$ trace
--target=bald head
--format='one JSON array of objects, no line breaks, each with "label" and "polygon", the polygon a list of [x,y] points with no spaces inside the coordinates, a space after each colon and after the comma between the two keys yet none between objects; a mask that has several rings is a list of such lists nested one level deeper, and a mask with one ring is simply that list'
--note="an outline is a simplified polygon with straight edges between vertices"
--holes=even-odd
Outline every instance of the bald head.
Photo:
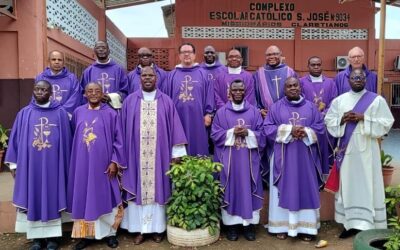
[{"label": "bald head", "polygon": [[353,69],[360,69],[362,68],[364,63],[365,63],[365,57],[364,52],[361,48],[356,46],[356,47],[353,48],[349,50],[348,55],[348,60]]},{"label": "bald head", "polygon": [[49,60],[49,66],[53,74],[57,74],[63,69],[64,65],[64,54],[61,52],[57,50],[54,50],[49,53],[48,62]]}]

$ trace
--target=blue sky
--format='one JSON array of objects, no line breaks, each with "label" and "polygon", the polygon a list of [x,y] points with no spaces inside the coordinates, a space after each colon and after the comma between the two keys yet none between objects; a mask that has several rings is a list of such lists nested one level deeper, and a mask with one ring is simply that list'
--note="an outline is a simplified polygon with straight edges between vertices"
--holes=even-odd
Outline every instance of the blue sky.
[{"label": "blue sky", "polygon": [[[175,2],[175,0],[166,0],[147,4],[111,10],[107,11],[107,15],[127,37],[167,37],[167,32],[165,28],[162,13],[161,6],[170,4]],[[391,39],[400,39],[400,8],[397,7],[387,6],[386,23],[386,38]],[[379,16],[380,12],[378,12],[375,17],[376,37],[379,35]]]}]

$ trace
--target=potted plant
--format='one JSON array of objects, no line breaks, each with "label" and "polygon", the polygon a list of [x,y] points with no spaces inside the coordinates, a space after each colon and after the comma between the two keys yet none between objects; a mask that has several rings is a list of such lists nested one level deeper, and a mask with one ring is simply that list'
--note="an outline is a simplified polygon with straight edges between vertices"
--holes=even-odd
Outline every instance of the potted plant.
[{"label": "potted plant", "polygon": [[390,164],[393,158],[391,155],[385,153],[384,150],[381,150],[381,164],[383,177],[384,183],[384,187],[388,187],[389,186],[391,182],[394,169],[395,168],[391,165]]},{"label": "potted plant", "polygon": [[10,130],[11,129],[6,129],[5,127],[0,124],[0,170],[2,165],[3,159],[4,154],[5,152],[6,147],[7,149],[8,139],[9,138],[8,134]]},{"label": "potted plant", "polygon": [[167,173],[171,179],[173,187],[172,193],[167,206],[167,231],[168,241],[172,244],[180,246],[191,247],[201,246],[210,244],[219,239],[219,225],[221,216],[220,211],[220,206],[222,199],[222,188],[219,181],[214,179],[214,175],[221,171],[222,167],[221,163],[212,162],[211,158],[202,156],[192,157],[194,156],[184,156],[179,164],[173,164],[171,168]]}]

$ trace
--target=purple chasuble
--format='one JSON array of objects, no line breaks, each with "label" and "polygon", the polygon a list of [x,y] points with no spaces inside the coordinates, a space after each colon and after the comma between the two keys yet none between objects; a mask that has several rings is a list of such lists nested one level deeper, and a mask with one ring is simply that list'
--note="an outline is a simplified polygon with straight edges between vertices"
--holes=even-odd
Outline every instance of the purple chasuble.
[{"label": "purple chasuble", "polygon": [[[135,69],[130,72],[129,73],[127,77],[128,77],[129,89],[128,93],[130,94],[140,89],[141,89],[141,81],[140,77],[141,73],[141,67],[137,66]],[[151,66],[153,67],[155,71],[157,76],[157,80],[156,84],[157,88],[162,90],[163,89],[164,81],[166,80],[167,76],[167,72],[163,70],[163,69],[154,64]]]},{"label": "purple chasuble", "polygon": [[102,103],[99,110],[93,110],[88,108],[88,103],[77,108],[73,115],[72,123],[74,131],[74,135],[68,179],[68,191],[67,196],[68,206],[67,211],[72,214],[72,219],[82,219],[88,221],[96,221],[100,216],[111,213],[113,208],[121,204],[121,195],[117,178],[110,179],[106,171],[110,163],[114,162],[119,166],[123,168],[125,167],[123,156],[122,139],[122,132],[119,118],[116,111],[107,104]]},{"label": "purple chasuble", "polygon": [[[349,78],[352,71],[352,67],[350,64],[347,68],[337,74],[334,80],[336,84],[337,88],[338,96],[351,90],[350,84],[349,82]],[[371,92],[377,93],[377,74],[369,70],[368,69],[365,65],[363,65],[363,69],[365,73],[367,78],[366,80],[365,89]]]},{"label": "purple chasuble", "polygon": [[169,73],[165,91],[171,98],[177,110],[185,132],[185,134],[188,140],[188,155],[196,156],[197,155],[208,155],[208,134],[204,122],[204,115],[213,113],[214,109],[214,92],[211,84],[207,79],[207,74],[197,65],[190,68],[182,68],[178,67]]},{"label": "purple chasuble", "polygon": [[[279,194],[279,206],[290,211],[298,211],[304,209],[316,209],[320,207],[319,192],[319,187],[323,184],[322,177],[322,173],[319,156],[316,143],[308,146],[301,140],[293,140],[286,144],[275,142],[274,148],[273,179],[273,184],[277,187]],[[317,136],[325,133],[325,129],[322,116],[318,111],[314,104],[304,99],[299,103],[295,104],[288,101],[286,96],[274,104],[268,112],[267,117],[264,121],[264,131],[266,136],[275,141],[277,136],[279,126],[283,124],[292,125],[298,125],[311,128]]]},{"label": "purple chasuble", "polygon": [[[148,166],[154,170],[154,202],[164,206],[171,195],[171,189],[170,178],[165,174],[170,168],[172,149],[174,145],[186,144],[187,142],[178,114],[174,106],[172,101],[168,96],[157,90],[155,99],[157,102],[156,116],[157,115],[156,133],[147,136],[155,137],[155,152],[151,152],[150,156],[154,162],[154,166]],[[143,95],[141,89],[127,97],[124,103],[121,111],[121,115],[124,143],[124,151],[127,163],[127,169],[123,172],[122,181],[122,186],[125,192],[123,197],[125,201],[133,201],[138,205],[142,205],[141,174],[142,167],[140,161],[141,157],[140,154],[141,150],[140,145],[141,141],[146,140],[146,135],[140,135],[140,126]]]},{"label": "purple chasuble", "polygon": [[126,75],[125,71],[120,65],[116,63],[111,59],[110,62],[106,64],[101,64],[97,62],[94,63],[84,70],[83,75],[82,74],[81,86],[84,91],[86,85],[91,82],[95,82],[99,83],[102,87],[104,93],[119,93],[123,101],[128,92],[128,79]]},{"label": "purple chasuble", "polygon": [[42,80],[47,80],[52,86],[53,94],[50,99],[58,102],[65,108],[68,113],[72,114],[75,109],[81,104],[82,98],[82,92],[80,84],[77,78],[74,74],[70,72],[64,67],[60,73],[56,75],[53,75],[51,70],[48,66],[45,70],[36,77],[35,82]]},{"label": "purple chasuble", "polygon": [[256,104],[255,98],[254,85],[254,81],[253,77],[251,73],[242,69],[240,74],[229,74],[227,67],[217,78],[214,83],[214,87],[215,103],[217,110],[223,106],[228,102],[229,90],[230,83],[235,80],[243,80],[245,87],[245,100],[249,102],[252,106]]},{"label": "purple chasuble", "polygon": [[[321,113],[324,117],[329,108],[332,101],[337,95],[337,91],[335,83],[333,79],[323,76],[322,77],[323,82],[312,82],[309,74],[300,79],[300,81],[302,92],[305,98],[311,102],[313,102],[317,108]],[[324,174],[329,174],[329,166],[333,164],[333,151],[335,143],[335,139],[326,131],[324,135],[318,136],[318,143],[319,149],[321,156],[321,164],[322,170]]]},{"label": "purple chasuble", "polygon": [[258,108],[267,108],[280,99],[284,96],[284,84],[285,80],[289,77],[297,77],[297,76],[293,69],[285,64],[281,64],[275,67],[272,67],[268,65],[263,65],[265,66],[259,68],[254,75],[255,88],[257,103]]},{"label": "purple chasuble", "polygon": [[[216,147],[215,152],[217,160],[222,163],[224,167],[220,174],[221,183],[224,189],[224,202],[223,207],[227,210],[228,214],[242,217],[244,219],[249,219],[253,218],[252,212],[262,208],[263,198],[263,192],[260,165],[260,153],[265,144],[265,138],[262,134],[263,121],[259,111],[252,105],[245,101],[243,109],[237,111],[232,108],[232,103],[229,102],[217,111],[216,115],[213,122],[211,135]],[[227,131],[239,125],[245,126],[254,133],[257,139],[258,148],[249,149],[244,139],[236,137],[234,146],[225,146]]]},{"label": "purple chasuble", "polygon": [[207,79],[208,79],[211,85],[213,85],[218,75],[225,71],[227,69],[226,66],[222,65],[218,60],[216,60],[214,65],[210,66],[209,66],[204,62],[200,64],[200,66],[204,71],[207,75]]},{"label": "purple chasuble", "polygon": [[34,100],[29,105],[25,107],[18,113],[12,129],[5,161],[17,164],[13,198],[13,204],[22,212],[26,212],[28,221],[39,221],[46,222],[61,218],[61,211],[66,210],[66,193],[67,173],[69,164],[71,140],[72,139],[71,128],[66,110],[57,102],[52,101],[47,109],[37,106]]}]

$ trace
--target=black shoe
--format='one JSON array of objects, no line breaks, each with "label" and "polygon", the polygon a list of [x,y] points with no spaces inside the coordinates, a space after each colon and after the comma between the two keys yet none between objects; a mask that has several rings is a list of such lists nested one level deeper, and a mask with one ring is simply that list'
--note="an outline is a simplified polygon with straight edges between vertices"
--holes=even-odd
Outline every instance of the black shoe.
[{"label": "black shoe", "polygon": [[246,238],[246,240],[250,241],[254,241],[256,240],[255,231],[255,226],[252,224],[248,225],[250,226],[244,226],[243,228],[244,232],[243,230],[244,237]]},{"label": "black shoe", "polygon": [[351,237],[355,235],[361,231],[362,230],[354,229],[353,228],[348,230],[344,229],[342,232],[339,236],[339,238],[344,239]]},{"label": "black shoe", "polygon": [[94,240],[88,239],[83,239],[81,240],[75,245],[73,249],[75,250],[79,250],[84,249],[88,246],[93,243]]},{"label": "black shoe", "polygon": [[57,250],[59,246],[59,244],[57,240],[55,239],[48,239],[47,242],[47,248],[45,249],[50,250]]},{"label": "black shoe", "polygon": [[33,239],[33,243],[29,249],[30,250],[41,250],[43,241],[43,239]]},{"label": "black shoe", "polygon": [[234,225],[232,226],[228,226],[227,236],[226,236],[229,241],[237,241],[239,236],[237,231],[237,227]]},{"label": "black shoe", "polygon": [[111,237],[107,237],[106,242],[107,240],[107,246],[111,248],[117,248],[119,244],[119,243],[116,236],[109,236]]}]

